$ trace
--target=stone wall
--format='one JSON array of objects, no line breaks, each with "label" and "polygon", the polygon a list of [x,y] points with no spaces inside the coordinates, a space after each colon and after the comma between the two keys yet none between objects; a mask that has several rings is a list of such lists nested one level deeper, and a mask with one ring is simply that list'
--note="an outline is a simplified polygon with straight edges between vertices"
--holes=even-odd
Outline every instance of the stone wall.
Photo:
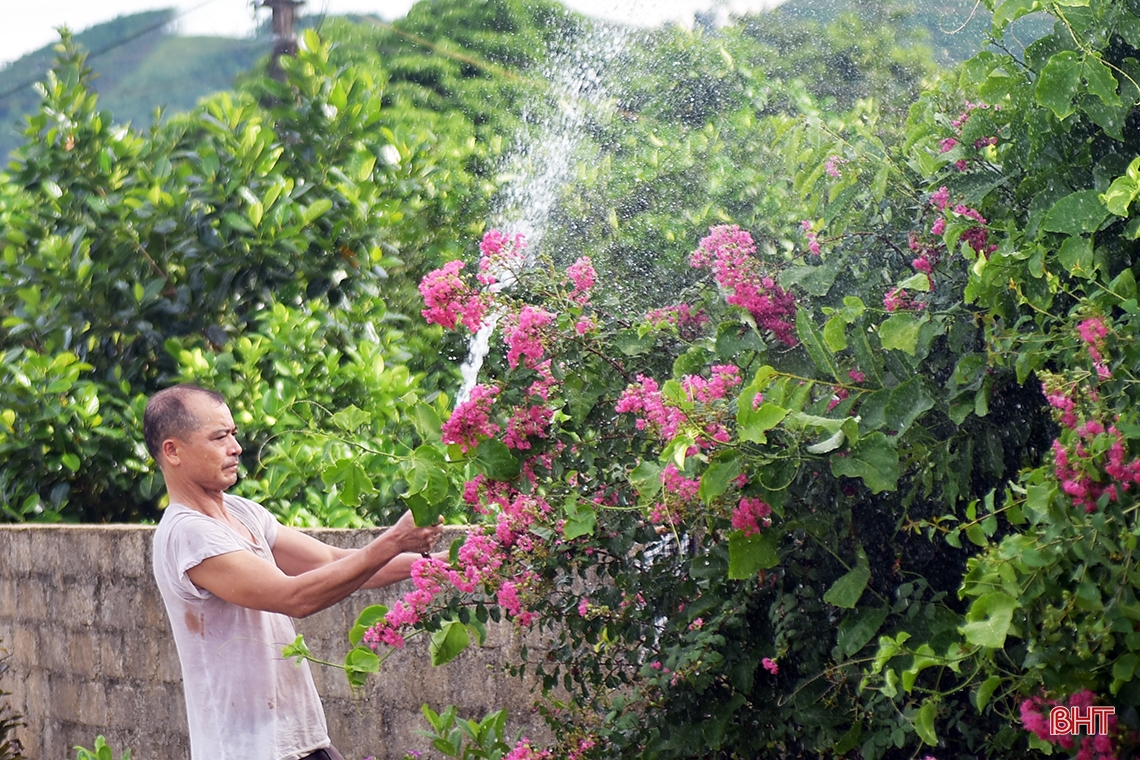
[{"label": "stone wall", "polygon": [[[117,756],[128,747],[134,760],[178,760],[189,756],[180,668],[162,601],[151,572],[152,526],[0,526],[0,647],[9,651],[9,670],[0,680],[0,688],[11,693],[7,703],[23,715],[27,726],[17,733],[29,760],[62,760],[75,757],[74,745],[92,746],[96,736],[103,733]],[[348,760],[402,758],[407,750],[428,751],[429,743],[415,732],[428,728],[420,709],[425,702],[438,710],[449,704],[457,704],[461,716],[478,718],[494,708],[509,707],[513,731],[525,726],[533,736],[540,721],[531,709],[533,699],[525,684],[501,672],[505,656],[518,643],[510,626],[491,626],[485,647],[472,647],[446,666],[432,668],[423,635],[390,657],[360,695],[353,695],[342,671],[313,664],[315,681],[324,703],[331,738]],[[390,605],[411,587],[406,582],[383,590],[360,592],[332,608],[296,623],[315,657],[336,662],[347,652],[346,634],[360,609],[377,602]],[[361,546],[381,531],[321,530],[305,531],[333,545]]]}]

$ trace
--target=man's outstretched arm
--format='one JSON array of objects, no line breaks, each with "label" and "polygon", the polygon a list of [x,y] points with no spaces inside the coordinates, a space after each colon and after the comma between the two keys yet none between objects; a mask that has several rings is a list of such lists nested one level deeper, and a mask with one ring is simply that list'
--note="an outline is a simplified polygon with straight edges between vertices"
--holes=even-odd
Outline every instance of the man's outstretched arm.
[{"label": "man's outstretched arm", "polygon": [[366,584],[384,567],[405,553],[425,551],[435,542],[441,530],[440,526],[417,528],[408,512],[394,526],[362,549],[324,552],[311,546],[302,550],[302,559],[293,556],[296,546],[290,551],[290,538],[285,539],[284,554],[293,557],[285,562],[293,570],[300,568],[305,556],[316,557],[322,554],[326,561],[293,575],[285,573],[282,568],[247,551],[237,551],[208,558],[186,572],[193,583],[229,602],[250,608],[286,614],[295,617],[304,617],[335,604]]}]

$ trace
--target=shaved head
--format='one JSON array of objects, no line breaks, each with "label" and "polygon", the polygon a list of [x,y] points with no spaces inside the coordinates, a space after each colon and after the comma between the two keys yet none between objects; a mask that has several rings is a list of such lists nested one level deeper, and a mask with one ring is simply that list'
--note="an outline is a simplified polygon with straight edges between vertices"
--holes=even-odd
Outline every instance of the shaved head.
[{"label": "shaved head", "polygon": [[162,447],[162,442],[172,437],[184,440],[201,426],[201,422],[187,407],[186,400],[193,395],[205,395],[220,405],[225,404],[225,399],[220,393],[190,384],[179,384],[157,392],[149,399],[145,409],[143,422],[144,438],[148,451],[157,463]]}]

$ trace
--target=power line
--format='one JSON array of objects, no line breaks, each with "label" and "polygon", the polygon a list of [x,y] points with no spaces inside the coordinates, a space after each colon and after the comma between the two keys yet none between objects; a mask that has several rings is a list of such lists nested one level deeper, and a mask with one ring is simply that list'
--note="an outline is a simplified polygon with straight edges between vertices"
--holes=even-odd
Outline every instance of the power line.
[{"label": "power line", "polygon": [[[149,26],[88,54],[88,60],[95,58],[165,26],[216,1],[217,0],[206,0],[193,7],[176,14],[160,23]],[[40,81],[40,76],[25,81],[4,92],[0,92],[0,102]]]}]

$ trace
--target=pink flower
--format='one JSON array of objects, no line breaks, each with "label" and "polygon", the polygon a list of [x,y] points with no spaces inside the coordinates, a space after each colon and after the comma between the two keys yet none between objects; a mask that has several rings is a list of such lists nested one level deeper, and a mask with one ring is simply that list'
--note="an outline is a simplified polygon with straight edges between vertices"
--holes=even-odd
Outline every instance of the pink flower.
[{"label": "pink flower", "polygon": [[515,746],[510,752],[503,756],[503,760],[545,760],[552,757],[550,752],[545,750],[541,751],[536,750],[531,744],[529,738],[523,737],[517,742]]},{"label": "pink flower", "polygon": [[686,479],[680,472],[674,463],[670,462],[661,472],[660,479],[666,491],[676,494],[683,501],[690,502],[696,500],[700,486],[700,479]]},{"label": "pink flower", "polygon": [[952,137],[948,137],[941,140],[939,144],[939,152],[944,153],[948,152],[958,145],[958,140]]},{"label": "pink flower", "polygon": [[918,271],[929,275],[932,271],[932,265],[929,259],[924,256],[922,256],[912,261],[912,267]]},{"label": "pink flower", "polygon": [[722,225],[710,228],[710,234],[700,241],[699,248],[690,255],[690,262],[693,267],[709,267],[713,270],[716,282],[725,293],[727,303],[744,309],[749,312],[760,328],[771,331],[777,339],[788,345],[795,345],[796,341],[793,321],[796,307],[794,296],[775,284],[770,277],[763,276],[759,269],[759,262],[754,258],[755,246],[750,235],[736,226]]},{"label": "pink flower", "polygon": [[940,211],[944,211],[949,203],[949,192],[947,187],[941,186],[936,192],[931,195],[930,202],[937,207]]},{"label": "pink flower", "polygon": [[931,234],[940,236],[944,233],[946,226],[946,222],[944,218],[940,217],[934,223],[931,228]]},{"label": "pink flower", "polygon": [[848,375],[851,380],[856,383],[860,383],[864,382],[866,378],[865,374],[858,370],[854,369],[848,371]]},{"label": "pink flower", "polygon": [[477,278],[481,284],[487,286],[496,283],[499,276],[522,263],[524,256],[523,252],[527,246],[525,238],[522,234],[509,235],[494,229],[487,232],[480,244],[481,256]]},{"label": "pink flower", "polygon": [[776,662],[769,658],[762,658],[762,665],[770,674],[774,675],[778,674],[779,670],[779,666]]},{"label": "pink flower", "polygon": [[473,332],[478,331],[486,314],[488,306],[481,294],[475,292],[460,278],[458,273],[464,266],[462,261],[454,260],[431,272],[422,279],[419,288],[427,308],[421,311],[422,316],[429,322],[441,325],[447,329],[453,329],[460,320]]},{"label": "pink flower", "polygon": [[578,614],[582,617],[586,617],[589,607],[589,603],[588,598],[584,597],[579,601],[578,610]]},{"label": "pink flower", "polygon": [[664,440],[672,439],[688,419],[682,410],[666,404],[657,384],[653,379],[640,375],[636,384],[628,386],[619,399],[615,407],[617,413],[634,413],[637,417],[636,425],[639,430],[651,428],[657,431],[660,438]]},{"label": "pink flower", "polygon": [[743,497],[735,509],[732,518],[732,525],[734,529],[742,531],[746,537],[758,534],[762,526],[767,526],[770,522],[771,507],[759,498]]},{"label": "pink flower", "polygon": [[522,358],[525,367],[534,368],[542,358],[544,350],[542,344],[542,328],[550,325],[554,315],[538,307],[526,305],[513,318],[504,320],[504,335],[508,348],[507,360],[510,367],[515,368]]},{"label": "pink flower", "polygon": [[588,293],[593,287],[596,281],[596,274],[589,257],[579,257],[567,270],[567,275],[573,283],[575,288],[572,297],[580,301],[588,300]]},{"label": "pink flower", "polygon": [[840,176],[839,166],[848,162],[848,160],[836,155],[831,155],[825,162],[825,171],[828,176],[834,178],[839,178]]},{"label": "pink flower", "polygon": [[546,438],[548,433],[547,429],[553,417],[554,410],[544,405],[517,408],[508,422],[503,441],[510,449],[525,450],[532,448],[529,439],[533,437]]},{"label": "pink flower", "polygon": [[912,301],[909,292],[902,288],[897,288],[888,292],[885,296],[883,301],[885,309],[889,312],[913,310],[922,310],[926,304]]},{"label": "pink flower", "polygon": [[441,430],[442,441],[447,444],[458,444],[464,453],[478,445],[480,440],[494,435],[501,429],[490,421],[490,412],[495,397],[499,392],[498,388],[481,385],[475,385],[468,400],[458,405],[447,422],[443,423]]}]

